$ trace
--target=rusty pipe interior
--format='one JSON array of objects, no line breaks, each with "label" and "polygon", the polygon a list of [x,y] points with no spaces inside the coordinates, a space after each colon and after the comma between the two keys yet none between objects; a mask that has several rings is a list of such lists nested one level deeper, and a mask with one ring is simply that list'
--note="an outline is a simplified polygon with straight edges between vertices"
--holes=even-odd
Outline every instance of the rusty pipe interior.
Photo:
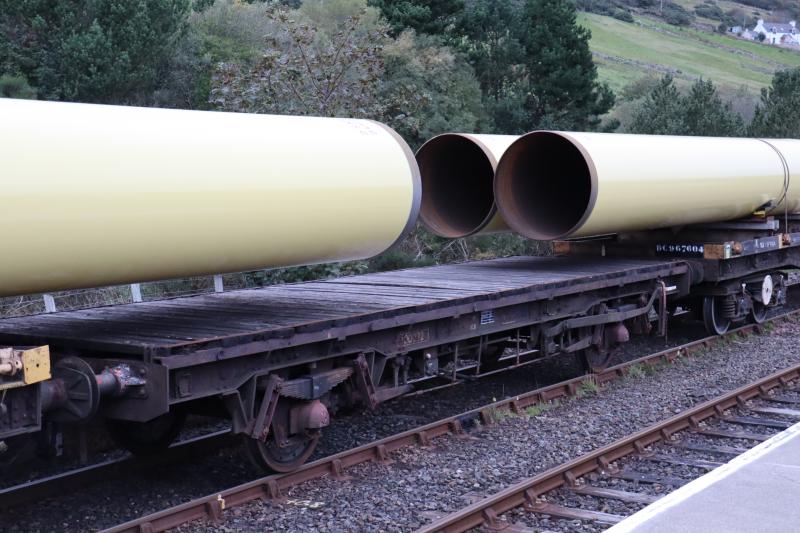
[{"label": "rusty pipe interior", "polygon": [[525,228],[524,234],[530,238],[545,240],[560,238],[569,234],[578,228],[589,215],[596,195],[596,181],[588,158],[584,157],[579,147],[563,136],[550,132],[536,132],[520,138],[507,149],[498,167],[495,182],[495,195],[498,200],[502,197],[501,215],[513,229]]},{"label": "rusty pipe interior", "polygon": [[448,238],[461,238],[477,233],[491,221],[496,212],[493,189],[495,159],[483,143],[467,135],[448,133],[430,139],[416,153],[422,181],[422,198],[420,218],[425,226],[436,235]]}]

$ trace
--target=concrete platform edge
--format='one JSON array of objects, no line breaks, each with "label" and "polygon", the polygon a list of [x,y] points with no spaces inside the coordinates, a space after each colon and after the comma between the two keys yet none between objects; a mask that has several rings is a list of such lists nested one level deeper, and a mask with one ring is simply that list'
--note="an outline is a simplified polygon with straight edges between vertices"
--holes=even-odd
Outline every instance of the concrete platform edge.
[{"label": "concrete platform edge", "polygon": [[623,533],[634,532],[641,525],[688,499],[710,486],[717,483],[736,472],[748,464],[787,443],[794,437],[800,435],[800,421],[792,426],[756,446],[722,466],[694,480],[634,514],[610,528],[605,533]]}]

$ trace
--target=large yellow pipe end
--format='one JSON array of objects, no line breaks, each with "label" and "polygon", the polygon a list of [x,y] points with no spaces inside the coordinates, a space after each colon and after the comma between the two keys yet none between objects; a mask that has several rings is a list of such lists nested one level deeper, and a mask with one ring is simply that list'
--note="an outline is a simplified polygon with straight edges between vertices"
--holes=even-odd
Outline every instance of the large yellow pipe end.
[{"label": "large yellow pipe end", "polygon": [[416,160],[406,143],[390,127],[365,120],[187,111],[0,99],[0,159],[3,163],[0,186],[3,259],[0,263],[0,296],[364,258],[377,255],[399,241],[415,224],[421,200],[421,183]]}]

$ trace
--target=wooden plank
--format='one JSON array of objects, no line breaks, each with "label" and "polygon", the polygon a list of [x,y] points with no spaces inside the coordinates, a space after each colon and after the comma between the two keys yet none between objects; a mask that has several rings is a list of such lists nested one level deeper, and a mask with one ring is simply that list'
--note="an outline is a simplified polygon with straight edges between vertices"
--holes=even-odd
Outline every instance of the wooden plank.
[{"label": "wooden plank", "polygon": [[726,438],[739,439],[754,440],[760,442],[768,440],[770,436],[763,435],[744,431],[732,431],[714,428],[696,430],[695,433],[711,436]]},{"label": "wooden plank", "polygon": [[689,450],[714,454],[738,456],[747,451],[747,449],[734,447],[709,445],[689,443],[682,443],[671,443],[672,446]]},{"label": "wooden plank", "polygon": [[329,280],[280,285],[85,310],[0,320],[0,338],[12,343],[17,339],[36,339],[56,345],[82,346],[112,351],[116,342],[121,353],[136,353],[150,346],[189,347],[223,338],[227,343],[246,342],[255,334],[264,338],[284,336],[293,331],[308,332],[390,318],[411,316],[415,313],[434,311],[442,315],[449,309],[478,302],[491,306],[503,299],[515,298],[514,302],[527,301],[613,285],[633,272],[644,272],[643,277],[663,275],[678,267],[670,261],[610,260],[589,265],[584,258],[529,258],[521,257],[362,275]]},{"label": "wooden plank", "polygon": [[748,410],[759,413],[766,414],[775,414],[788,417],[795,418],[800,418],[800,410],[784,408],[760,407],[751,407],[753,408],[748,408]]},{"label": "wooden plank", "polygon": [[627,470],[623,470],[609,475],[616,478],[642,483],[657,484],[664,486],[672,486],[679,487],[684,485],[690,481],[685,479],[668,476],[653,475],[653,474]]},{"label": "wooden plank", "polygon": [[765,394],[760,396],[763,399],[770,402],[800,405],[800,399],[794,396],[790,395],[777,394],[773,395]]},{"label": "wooden plank", "polygon": [[551,503],[541,503],[529,508],[531,511],[555,517],[573,520],[584,520],[611,525],[618,523],[626,517],[617,515],[601,512],[569,507]]},{"label": "wooden plank", "polygon": [[689,466],[711,470],[723,465],[724,463],[712,461],[675,456],[663,454],[653,454],[649,455],[643,455],[637,456],[638,459],[656,462],[662,462],[670,464]]},{"label": "wooden plank", "polygon": [[788,422],[772,419],[754,417],[744,416],[727,416],[720,419],[726,422],[743,425],[751,425],[776,428],[779,429],[788,429],[792,424]]},{"label": "wooden plank", "polygon": [[569,489],[578,494],[587,495],[597,497],[614,499],[630,503],[639,503],[647,505],[653,503],[659,499],[658,497],[642,493],[638,493],[588,485],[575,486]]},{"label": "wooden plank", "polygon": [[[54,333],[70,331],[77,328],[88,334],[108,337],[119,333],[132,337],[136,336],[141,337],[161,336],[172,338],[197,338],[197,330],[204,330],[222,335],[230,333],[237,328],[231,323],[228,328],[218,327],[207,324],[200,320],[193,323],[187,320],[183,322],[176,321],[150,319],[146,320],[133,318],[128,320],[116,319],[106,319],[100,316],[62,317],[53,315],[50,320],[39,326],[40,330],[54,331]],[[251,331],[253,328],[238,328],[238,331],[244,332]]]}]

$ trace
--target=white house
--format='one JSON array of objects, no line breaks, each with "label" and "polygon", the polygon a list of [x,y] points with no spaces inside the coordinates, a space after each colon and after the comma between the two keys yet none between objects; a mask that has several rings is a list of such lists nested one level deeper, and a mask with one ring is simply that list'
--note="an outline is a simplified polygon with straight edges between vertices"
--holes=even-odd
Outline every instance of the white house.
[{"label": "white house", "polygon": [[752,31],[755,37],[762,33],[767,37],[763,41],[769,44],[800,45],[800,30],[796,26],[796,21],[791,21],[787,23],[777,22],[768,22],[763,19],[759,19],[757,24]]}]

